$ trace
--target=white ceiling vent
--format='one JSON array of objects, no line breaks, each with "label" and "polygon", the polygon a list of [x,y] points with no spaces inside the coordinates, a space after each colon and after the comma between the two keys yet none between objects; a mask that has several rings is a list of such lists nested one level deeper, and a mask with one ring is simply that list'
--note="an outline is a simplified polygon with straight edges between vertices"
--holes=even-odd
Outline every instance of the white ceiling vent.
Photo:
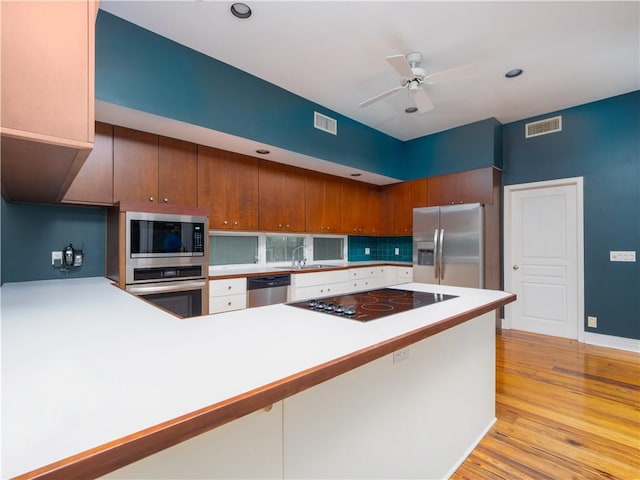
[{"label": "white ceiling vent", "polygon": [[318,129],[337,136],[337,120],[334,119],[321,114],[317,112],[314,112],[314,127]]},{"label": "white ceiling vent", "polygon": [[562,116],[558,116],[547,119],[539,121],[528,123],[525,126],[525,138],[527,138],[554,133],[558,132],[562,130]]}]

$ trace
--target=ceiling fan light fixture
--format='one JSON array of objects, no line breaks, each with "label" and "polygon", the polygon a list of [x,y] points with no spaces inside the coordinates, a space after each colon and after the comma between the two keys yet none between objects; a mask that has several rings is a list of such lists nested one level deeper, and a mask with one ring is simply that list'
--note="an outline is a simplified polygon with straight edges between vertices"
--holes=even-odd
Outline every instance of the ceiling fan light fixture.
[{"label": "ceiling fan light fixture", "polygon": [[520,76],[523,72],[523,70],[521,69],[513,69],[504,74],[506,78],[514,78]]},{"label": "ceiling fan light fixture", "polygon": [[236,18],[241,19],[246,19],[251,18],[252,12],[250,7],[244,3],[236,2],[238,3],[233,3],[230,7],[230,11]]}]

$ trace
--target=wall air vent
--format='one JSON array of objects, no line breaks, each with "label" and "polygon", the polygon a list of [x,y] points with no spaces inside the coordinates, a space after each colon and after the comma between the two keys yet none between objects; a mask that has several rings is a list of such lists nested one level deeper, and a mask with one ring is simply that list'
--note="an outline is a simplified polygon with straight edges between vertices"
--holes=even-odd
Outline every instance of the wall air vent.
[{"label": "wall air vent", "polygon": [[318,129],[337,136],[337,120],[334,119],[321,114],[317,112],[314,112],[314,127]]},{"label": "wall air vent", "polygon": [[554,133],[558,132],[562,130],[562,116],[558,116],[547,119],[539,121],[528,123],[525,126],[525,138],[527,138]]}]

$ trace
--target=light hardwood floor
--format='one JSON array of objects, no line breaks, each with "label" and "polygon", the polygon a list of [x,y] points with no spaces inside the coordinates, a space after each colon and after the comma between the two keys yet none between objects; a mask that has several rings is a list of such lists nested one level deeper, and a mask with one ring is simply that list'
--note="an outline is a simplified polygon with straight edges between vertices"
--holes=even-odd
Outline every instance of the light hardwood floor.
[{"label": "light hardwood floor", "polygon": [[571,340],[503,329],[497,336],[496,415],[498,419],[491,430],[451,478],[455,480],[515,479],[601,479],[640,480],[640,354],[582,344]]}]

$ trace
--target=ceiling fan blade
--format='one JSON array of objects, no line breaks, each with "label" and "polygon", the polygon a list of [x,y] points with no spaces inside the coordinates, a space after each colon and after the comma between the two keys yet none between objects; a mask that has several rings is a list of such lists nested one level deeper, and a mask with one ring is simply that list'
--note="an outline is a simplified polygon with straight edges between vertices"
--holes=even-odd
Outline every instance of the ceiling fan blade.
[{"label": "ceiling fan blade", "polygon": [[428,95],[424,89],[419,87],[420,88],[410,89],[410,91],[413,95],[413,99],[420,113],[425,113],[429,111],[434,109],[434,105]]},{"label": "ceiling fan blade", "polygon": [[428,75],[426,75],[422,83],[432,84],[455,79],[477,76],[479,73],[477,66],[472,64],[461,66]]},{"label": "ceiling fan blade", "polygon": [[409,64],[405,56],[403,55],[394,55],[385,58],[393,68],[403,77],[411,79],[414,77],[413,73]]},{"label": "ceiling fan blade", "polygon": [[399,90],[400,90],[406,87],[400,86],[391,89],[373,97],[359,104],[360,107],[365,107],[394,93]]}]

